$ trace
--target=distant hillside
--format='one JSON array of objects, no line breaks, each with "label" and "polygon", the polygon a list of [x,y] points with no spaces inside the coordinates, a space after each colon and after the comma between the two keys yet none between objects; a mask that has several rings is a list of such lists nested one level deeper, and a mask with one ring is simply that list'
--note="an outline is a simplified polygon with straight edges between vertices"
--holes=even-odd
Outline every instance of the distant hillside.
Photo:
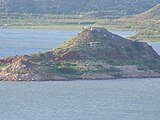
[{"label": "distant hillside", "polygon": [[139,13],[143,12],[159,3],[160,3],[160,1],[158,0],[114,0],[82,0],[78,1],[74,0],[0,0],[0,11],[3,13],[9,12],[10,13],[43,13],[62,14],[78,14],[82,12],[99,11],[103,10],[109,13],[109,14],[113,13],[113,15],[120,15],[118,14],[126,15],[130,15]]},{"label": "distant hillside", "polygon": [[142,13],[135,15],[133,15],[128,17],[124,17],[114,20],[114,23],[116,24],[125,25],[123,26],[128,25],[128,28],[136,30],[138,32],[135,35],[130,37],[130,39],[147,41],[160,41],[160,4],[157,4],[157,5],[146,11]]},{"label": "distant hillside", "polygon": [[121,20],[124,21],[122,20],[127,21],[131,21],[144,20],[153,19],[157,20],[160,19],[160,4],[157,4],[157,5],[146,11],[142,13],[128,17],[124,17],[118,20]]},{"label": "distant hillside", "polygon": [[92,18],[90,19],[103,18],[101,19],[106,18],[118,18],[127,14],[123,12],[125,11],[118,12],[115,10],[103,11],[105,10],[100,10],[98,11],[92,11],[84,13],[81,13],[80,16],[82,18],[90,18],[88,19]]},{"label": "distant hillside", "polygon": [[143,18],[146,19],[160,19],[160,4],[158,4],[149,10],[141,14],[137,15],[137,18],[138,16]]}]

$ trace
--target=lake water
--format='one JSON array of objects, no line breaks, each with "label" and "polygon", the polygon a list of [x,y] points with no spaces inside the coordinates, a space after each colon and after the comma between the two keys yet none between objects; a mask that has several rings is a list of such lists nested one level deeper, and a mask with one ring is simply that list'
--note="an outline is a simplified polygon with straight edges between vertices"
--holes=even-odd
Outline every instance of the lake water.
[{"label": "lake water", "polygon": [[28,29],[0,29],[0,57],[5,57],[14,55],[25,54],[29,54],[37,52],[41,52],[53,49],[56,46],[64,41],[78,32],[79,31],[73,30],[52,30]]},{"label": "lake water", "polygon": [[0,120],[160,120],[160,79],[122,79],[120,80],[110,80],[102,81],[104,80],[96,81],[80,81],[42,82],[0,82]]},{"label": "lake water", "polygon": [[[0,120],[160,120],[160,79],[127,79],[113,80],[81,81],[39,82],[0,82]],[[61,43],[78,32],[74,30],[40,30],[18,29],[0,29],[0,57],[4,57],[12,55],[23,54],[29,54],[35,52],[40,52],[52,49],[52,48]],[[115,33],[125,37],[133,34],[133,32],[125,31],[112,31]],[[150,43],[158,52],[160,51],[160,43]]]},{"label": "lake water", "polygon": [[160,56],[160,42],[148,42],[148,44],[152,46]]}]

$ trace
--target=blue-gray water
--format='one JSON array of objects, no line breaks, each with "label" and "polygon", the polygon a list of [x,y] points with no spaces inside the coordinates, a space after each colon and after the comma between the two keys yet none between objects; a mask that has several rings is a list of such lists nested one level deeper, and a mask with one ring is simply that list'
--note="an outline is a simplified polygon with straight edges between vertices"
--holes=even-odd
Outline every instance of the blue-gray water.
[{"label": "blue-gray water", "polygon": [[0,82],[0,120],[160,120],[160,79],[120,79],[122,80],[90,81],[81,81],[47,82]]},{"label": "blue-gray water", "polygon": [[29,54],[37,52],[41,52],[53,49],[56,46],[60,43],[77,33],[79,31],[73,30],[43,30],[37,29],[39,30],[33,29],[0,29],[0,57],[5,57],[14,55],[25,54]]},{"label": "blue-gray water", "polygon": [[[120,79],[122,80],[88,81],[82,81],[40,82],[0,82],[0,120],[160,120],[160,79]],[[12,55],[23,54],[29,54],[35,52],[39,52],[49,50],[56,46],[75,34],[80,31],[70,30],[47,30],[13,29],[0,29],[0,57],[4,57]],[[134,34],[134,32],[126,31],[111,31],[124,37]],[[160,52],[160,43],[151,43],[156,50]]]},{"label": "blue-gray water", "polygon": [[148,42],[148,44],[152,46],[160,56],[160,42]]}]

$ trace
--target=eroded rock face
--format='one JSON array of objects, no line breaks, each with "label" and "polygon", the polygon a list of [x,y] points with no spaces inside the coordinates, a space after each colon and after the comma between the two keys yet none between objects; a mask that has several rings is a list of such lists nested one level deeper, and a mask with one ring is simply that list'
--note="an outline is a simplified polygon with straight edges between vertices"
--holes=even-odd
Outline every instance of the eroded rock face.
[{"label": "eroded rock face", "polygon": [[27,55],[17,56],[5,58],[0,59],[0,80],[23,81],[58,80],[88,79],[103,79],[124,78],[129,77],[127,78],[140,77],[160,77],[160,59],[159,55],[155,52],[153,48],[146,43],[140,42],[136,42],[128,40],[117,35],[111,33],[107,30],[103,28],[85,27],[82,31],[72,38],[56,48],[54,50],[43,53],[31,55]]}]

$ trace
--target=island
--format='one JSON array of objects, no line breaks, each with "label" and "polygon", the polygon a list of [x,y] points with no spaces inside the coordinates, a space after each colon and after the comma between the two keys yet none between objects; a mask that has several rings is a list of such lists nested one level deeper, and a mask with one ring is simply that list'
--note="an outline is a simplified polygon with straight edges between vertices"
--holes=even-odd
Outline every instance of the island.
[{"label": "island", "polygon": [[0,81],[44,81],[67,80],[102,80],[122,78],[145,78],[160,77],[160,56],[156,53],[154,49],[145,42],[132,41],[125,38],[119,36],[110,32],[104,28],[92,27],[84,27],[82,31],[68,40],[63,43],[52,50],[46,52],[29,55],[19,55],[0,59]]}]

